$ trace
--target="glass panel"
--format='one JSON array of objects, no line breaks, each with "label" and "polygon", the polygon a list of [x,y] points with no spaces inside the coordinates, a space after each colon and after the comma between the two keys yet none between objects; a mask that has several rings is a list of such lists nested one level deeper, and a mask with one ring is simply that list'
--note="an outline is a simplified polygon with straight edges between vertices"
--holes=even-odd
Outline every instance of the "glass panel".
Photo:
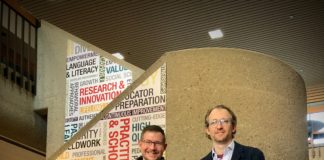
[{"label": "glass panel", "polygon": [[30,26],[28,22],[28,21],[25,20],[24,23],[24,42],[28,44],[29,44],[29,26]]},{"label": "glass panel", "polygon": [[36,37],[35,36],[35,27],[34,26],[30,26],[31,28],[30,33],[31,31],[31,35],[29,36],[31,36],[31,40],[30,45],[32,48],[35,48]]},{"label": "glass panel", "polygon": [[8,12],[9,10],[7,5],[3,4],[2,20],[2,26],[7,29],[8,29]]},{"label": "glass panel", "polygon": [[16,15],[15,11],[14,11],[10,9],[10,30],[14,35],[15,33],[15,29],[16,19]]},{"label": "glass panel", "polygon": [[22,17],[19,15],[17,15],[17,36],[20,40],[22,37]]}]

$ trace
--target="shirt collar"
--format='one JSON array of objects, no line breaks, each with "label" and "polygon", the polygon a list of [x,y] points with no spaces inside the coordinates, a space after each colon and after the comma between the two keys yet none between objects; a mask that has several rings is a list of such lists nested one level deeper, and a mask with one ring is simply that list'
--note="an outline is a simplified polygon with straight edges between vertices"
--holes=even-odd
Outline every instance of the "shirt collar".
[{"label": "shirt collar", "polygon": [[233,150],[235,145],[234,140],[232,140],[232,141],[228,146],[227,148],[231,150]]},{"label": "shirt collar", "polygon": [[[225,154],[229,151],[230,151],[234,150],[234,146],[235,146],[234,140],[232,140],[230,144],[225,148],[224,153]],[[215,151],[214,146],[212,149],[212,157],[214,158],[216,154]]]}]

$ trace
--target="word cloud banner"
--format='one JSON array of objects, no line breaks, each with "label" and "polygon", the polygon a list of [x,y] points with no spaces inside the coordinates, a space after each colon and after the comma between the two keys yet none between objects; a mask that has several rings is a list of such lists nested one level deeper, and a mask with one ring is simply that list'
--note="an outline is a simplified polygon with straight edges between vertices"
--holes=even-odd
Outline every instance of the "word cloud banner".
[{"label": "word cloud banner", "polygon": [[[164,64],[151,75],[139,86],[121,101],[94,126],[89,130],[64,152],[57,158],[60,160],[70,159],[75,160],[134,160],[141,155],[138,143],[140,139],[141,132],[146,125],[160,125],[165,131],[166,129],[166,64]],[[117,89],[122,84],[118,81],[116,85]],[[95,91],[91,88],[91,92]]]},{"label": "word cloud banner", "polygon": [[64,140],[67,141],[81,128],[88,122],[109,103],[121,93],[126,87],[132,83],[132,72],[126,68],[116,63],[89,50],[85,47],[73,42],[72,41],[69,52],[66,63],[66,96],[65,127]]}]

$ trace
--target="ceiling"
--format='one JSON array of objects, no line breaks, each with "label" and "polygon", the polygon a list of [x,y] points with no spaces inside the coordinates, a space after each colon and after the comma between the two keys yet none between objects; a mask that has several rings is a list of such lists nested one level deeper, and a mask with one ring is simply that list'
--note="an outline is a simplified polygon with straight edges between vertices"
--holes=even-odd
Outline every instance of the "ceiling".
[{"label": "ceiling", "polygon": [[[173,0],[97,0],[18,0],[19,3],[36,17],[47,21],[110,53],[119,52],[123,53],[126,61],[143,69],[147,69],[152,64],[165,52],[190,48],[213,47],[241,48],[261,52],[278,58],[290,65],[304,78],[307,86],[312,86],[324,83],[324,1],[319,0],[309,1],[260,1],[244,0],[238,1],[204,0],[181,0],[177,1]],[[211,40],[208,35],[208,31],[219,28],[223,29],[224,37],[218,40]]]}]

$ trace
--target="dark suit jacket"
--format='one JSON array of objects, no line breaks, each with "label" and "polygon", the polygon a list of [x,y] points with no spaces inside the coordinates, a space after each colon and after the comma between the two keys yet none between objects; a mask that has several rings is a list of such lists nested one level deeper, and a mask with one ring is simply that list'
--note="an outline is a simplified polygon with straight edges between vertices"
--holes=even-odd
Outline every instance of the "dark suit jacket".
[{"label": "dark suit jacket", "polygon": [[[233,153],[231,160],[265,160],[265,158],[263,152],[260,150],[259,149],[248,146],[245,146],[240,144],[234,141],[235,145]],[[212,156],[212,152],[209,153],[203,158],[200,160],[213,160]]]}]

